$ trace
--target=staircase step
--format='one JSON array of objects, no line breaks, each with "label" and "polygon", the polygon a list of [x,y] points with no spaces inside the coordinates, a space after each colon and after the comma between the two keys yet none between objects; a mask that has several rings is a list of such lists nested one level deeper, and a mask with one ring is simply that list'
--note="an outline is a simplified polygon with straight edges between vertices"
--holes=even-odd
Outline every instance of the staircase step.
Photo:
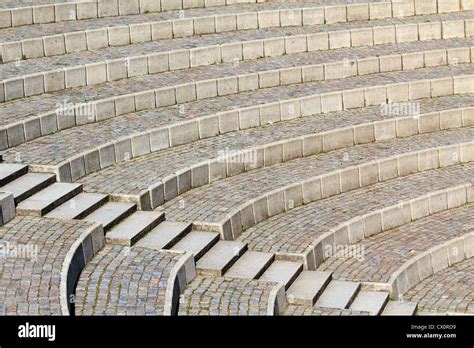
[{"label": "staircase step", "polygon": [[78,195],[72,199],[64,203],[46,215],[48,217],[62,219],[80,219],[94,211],[98,208],[108,200],[108,195],[104,194],[92,193],[85,193],[83,192]]},{"label": "staircase step", "polygon": [[48,186],[54,183],[56,179],[54,174],[28,173],[23,175],[7,184],[2,187],[0,191],[12,193],[17,204],[33,195]]},{"label": "staircase step", "polygon": [[414,302],[389,301],[385,307],[381,315],[384,316],[390,315],[391,316],[410,316],[415,315],[415,314],[417,310],[417,304],[418,303]]},{"label": "staircase step", "polygon": [[164,220],[164,213],[159,212],[137,211],[119,223],[108,232],[106,234],[106,242],[118,245],[131,246],[135,244],[141,237],[154,228]]},{"label": "staircase step", "polygon": [[220,237],[219,233],[215,232],[199,231],[191,231],[178,242],[170,248],[173,250],[187,251],[193,254],[195,261],[199,260],[202,256],[218,242]]},{"label": "staircase step", "polygon": [[269,266],[272,262],[274,258],[274,254],[254,251],[247,251],[234,263],[224,275],[226,277],[252,279],[258,278]]},{"label": "staircase step", "polygon": [[82,184],[62,183],[56,183],[49,186],[25,200],[17,205],[17,214],[20,215],[43,216],[65,202],[78,194],[82,191]]},{"label": "staircase step", "polygon": [[360,287],[360,283],[353,282],[347,281],[336,280],[332,280],[327,286],[325,290],[318,299],[315,304],[316,307],[323,307],[341,309],[347,309],[351,304],[357,294]]},{"label": "staircase step", "polygon": [[380,315],[382,311],[387,303],[389,298],[389,293],[387,292],[367,291],[361,290],[357,295],[350,307],[352,310],[369,312],[372,315]]},{"label": "staircase step", "polygon": [[192,224],[188,223],[169,221],[164,221],[148,233],[141,239],[136,243],[137,246],[144,247],[157,250],[164,249],[173,245],[178,241],[191,230]]},{"label": "staircase step", "polygon": [[136,209],[136,204],[132,203],[108,202],[90,214],[86,216],[83,220],[102,224],[104,230],[109,229],[116,224],[121,220],[131,215]]},{"label": "staircase step", "polygon": [[296,279],[287,291],[287,295],[289,303],[309,306],[313,306],[318,297],[320,296],[332,278],[332,272],[310,271],[303,271]]},{"label": "staircase step", "polygon": [[[0,186],[3,186],[28,172],[28,165],[12,163],[1,163],[0,166]],[[3,187],[2,190],[3,192]]]},{"label": "staircase step", "polygon": [[270,266],[262,275],[259,280],[265,281],[276,282],[281,283],[285,285],[285,289],[288,289],[289,287],[298,276],[303,269],[303,264],[299,262],[277,260],[273,262]]},{"label": "staircase step", "polygon": [[196,264],[196,268],[199,274],[206,275],[222,276],[247,249],[247,245],[243,243],[235,241],[218,241]]}]

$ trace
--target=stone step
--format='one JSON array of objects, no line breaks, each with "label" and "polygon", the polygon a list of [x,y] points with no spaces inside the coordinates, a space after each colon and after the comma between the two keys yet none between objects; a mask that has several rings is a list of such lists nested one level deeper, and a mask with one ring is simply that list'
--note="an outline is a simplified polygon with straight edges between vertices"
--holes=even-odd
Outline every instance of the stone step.
[{"label": "stone step", "polygon": [[368,312],[372,315],[380,315],[387,303],[389,299],[389,293],[387,292],[372,291],[360,290],[350,307],[352,310]]},{"label": "stone step", "polygon": [[303,271],[296,279],[287,291],[287,297],[290,304],[313,306],[315,302],[322,293],[332,278],[332,272],[310,271]]},{"label": "stone step", "polygon": [[303,269],[303,264],[299,262],[286,261],[278,260],[273,262],[270,266],[262,275],[259,280],[272,282],[276,282],[281,283],[285,285],[285,289],[288,289],[301,272]]},{"label": "stone step", "polygon": [[187,251],[193,254],[195,261],[199,260],[202,256],[218,242],[220,237],[219,233],[215,232],[201,231],[191,231],[178,242],[170,248],[173,250]]},{"label": "stone step", "polygon": [[107,202],[109,196],[105,194],[93,193],[85,193],[83,192],[78,195],[72,199],[64,203],[46,215],[48,217],[62,219],[80,219],[88,215]]},{"label": "stone step", "polygon": [[102,224],[104,230],[108,230],[120,221],[125,218],[129,216],[136,211],[136,204],[132,203],[109,202],[95,211],[83,218],[83,220],[92,222],[96,222]]},{"label": "stone step", "polygon": [[196,264],[196,269],[199,274],[206,275],[222,276],[247,249],[247,244],[235,241],[218,241]]},{"label": "stone step", "polygon": [[17,209],[17,214],[20,215],[43,216],[78,194],[82,191],[82,184],[62,183],[56,183],[49,186],[18,204]]},{"label": "stone step", "polygon": [[381,315],[384,316],[410,316],[415,315],[415,314],[417,310],[417,303],[413,302],[390,301],[389,301],[385,307]]},{"label": "stone step", "polygon": [[15,204],[17,204],[31,196],[35,194],[46,187],[52,184],[57,180],[54,174],[31,173],[27,173],[0,188],[0,190],[4,192],[8,192],[13,194],[15,200]]},{"label": "stone step", "polygon": [[0,186],[3,186],[21,176],[26,174],[28,171],[28,165],[11,163],[1,163],[0,166]]},{"label": "stone step", "polygon": [[252,279],[258,278],[267,269],[274,259],[274,254],[270,253],[261,252],[253,251],[247,251],[234,263],[224,275],[226,277]]},{"label": "stone step", "polygon": [[347,281],[336,280],[332,280],[328,285],[315,304],[316,307],[323,307],[341,309],[348,309],[358,292],[360,287],[360,283],[353,282]]},{"label": "stone step", "polygon": [[188,223],[180,222],[168,221],[164,221],[148,233],[136,243],[137,246],[144,247],[157,250],[168,248],[175,244],[187,234],[192,228],[192,224]]},{"label": "stone step", "polygon": [[158,225],[164,220],[164,213],[159,212],[137,211],[118,224],[106,233],[106,242],[117,245],[132,246],[143,236]]}]

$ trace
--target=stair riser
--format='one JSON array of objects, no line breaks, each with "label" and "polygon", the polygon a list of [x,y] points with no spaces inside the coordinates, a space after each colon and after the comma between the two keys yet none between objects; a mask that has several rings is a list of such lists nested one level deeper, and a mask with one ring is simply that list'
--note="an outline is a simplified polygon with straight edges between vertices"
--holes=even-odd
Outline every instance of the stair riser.
[{"label": "stair riser", "polygon": [[80,186],[63,196],[59,198],[55,201],[51,203],[47,206],[39,210],[31,210],[17,209],[17,215],[24,216],[28,216],[41,217],[50,212],[56,208],[69,200],[75,196],[82,192],[82,186]]},{"label": "stair riser", "polygon": [[195,262],[196,262],[206,253],[217,243],[220,239],[219,235],[216,235],[216,236],[211,242],[207,244],[205,248],[204,248],[194,256]]},{"label": "stair riser", "polygon": [[31,189],[16,197],[15,200],[15,204],[17,205],[21,202],[37,193],[38,192],[52,184],[56,181],[56,177],[51,177],[51,178],[45,181]]},{"label": "stair riser", "polygon": [[180,234],[176,236],[167,243],[164,245],[162,249],[169,249],[185,237],[192,229],[192,225],[190,225],[185,229],[184,229]]},{"label": "stair riser", "polygon": [[108,231],[109,230],[115,226],[120,222],[134,213],[137,209],[136,205],[134,205],[134,206],[127,210],[122,213],[109,223],[104,226],[103,225],[104,231]]},{"label": "stair riser", "polygon": [[0,180],[0,186],[3,186],[20,177],[28,173],[28,168],[26,165],[26,167],[19,170],[1,179]]},{"label": "stair riser", "polygon": [[82,212],[76,215],[73,219],[82,219],[96,210],[108,202],[109,198],[108,195],[101,200],[95,203],[88,208]]},{"label": "stair riser", "polygon": [[145,228],[140,231],[131,238],[129,239],[115,238],[107,237],[107,233],[106,236],[106,242],[110,244],[127,246],[130,247],[132,246],[145,235],[159,224],[164,221],[165,217],[163,213],[159,218],[155,219],[152,223],[148,224]]},{"label": "stair riser", "polygon": [[298,270],[290,279],[288,283],[286,284],[285,289],[286,290],[288,290],[293,283],[301,273],[303,270],[303,266],[301,266]]},{"label": "stair riser", "polygon": [[348,309],[351,305],[355,299],[361,288],[360,283],[357,289],[352,296],[348,301],[348,302],[345,307],[345,309]]},{"label": "stair riser", "polygon": [[227,270],[231,267],[247,249],[247,245],[246,247],[241,250],[240,249],[239,254],[238,254],[231,258],[227,263],[221,270],[209,269],[203,269],[197,268],[196,270],[198,275],[217,276],[223,276]]},{"label": "stair riser", "polygon": [[331,282],[332,278],[332,274],[325,282],[323,285],[312,299],[302,299],[294,298],[291,303],[291,304],[307,306],[314,306],[317,300],[325,290],[328,285]]},{"label": "stair riser", "polygon": [[381,315],[383,311],[386,307],[389,301],[389,297],[387,297],[385,301],[381,307],[380,307],[379,311],[374,315],[379,316]]}]

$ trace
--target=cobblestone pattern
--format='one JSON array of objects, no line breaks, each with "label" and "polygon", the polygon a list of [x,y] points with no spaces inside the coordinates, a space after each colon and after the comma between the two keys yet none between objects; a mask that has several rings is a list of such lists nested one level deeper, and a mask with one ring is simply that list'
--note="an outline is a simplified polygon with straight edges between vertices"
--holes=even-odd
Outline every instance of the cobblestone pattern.
[{"label": "cobblestone pattern", "polygon": [[218,112],[232,109],[321,93],[361,87],[382,85],[397,82],[436,78],[474,73],[474,65],[468,64],[458,66],[421,69],[414,71],[396,72],[374,75],[360,76],[351,78],[278,87],[202,100],[175,106],[116,117],[105,121],[67,129],[44,137],[39,138],[7,150],[4,155],[5,160],[15,161],[19,153],[23,161],[30,164],[55,165],[88,149],[93,149],[100,145],[121,137],[160,126]]},{"label": "cobblestone pattern", "polygon": [[[474,203],[462,207],[442,212],[375,235],[365,239],[354,245],[364,250],[362,259],[353,258],[333,257],[328,258],[318,269],[333,272],[334,279],[344,279],[354,281],[387,282],[392,274],[407,261],[422,252],[456,237],[462,236],[474,228]],[[465,182],[472,182],[474,178],[474,172],[466,170]],[[432,182],[428,175],[425,180]],[[456,175],[463,175],[459,171]]]},{"label": "cobblestone pattern", "polygon": [[186,288],[180,299],[178,315],[267,315],[268,302],[271,290],[276,286],[276,283],[253,280],[231,278],[217,277],[197,276]]},{"label": "cobblestone pattern", "polygon": [[471,182],[474,177],[474,164],[466,164],[410,175],[351,191],[302,206],[263,221],[243,232],[238,240],[248,243],[250,250],[269,252],[294,253],[302,253],[318,237],[336,227],[340,224],[353,218],[379,209],[397,204],[401,200],[408,200],[436,190],[451,187],[458,184],[461,177],[463,182]]},{"label": "cobblestone pattern", "polygon": [[285,310],[284,315],[289,316],[369,316],[370,314],[369,312],[359,311],[348,309],[338,309],[318,307],[313,306],[293,305],[288,305]]},{"label": "cobblestone pattern", "polygon": [[136,247],[132,248],[120,246],[106,245],[86,266],[81,275],[76,288],[75,315],[163,315],[167,282],[173,267],[182,255]]},{"label": "cobblestone pattern", "polygon": [[446,131],[368,144],[329,152],[329,153],[306,157],[244,173],[240,175],[224,179],[190,191],[164,204],[163,208],[168,218],[183,221],[191,222],[195,221],[216,222],[221,220],[233,208],[245,202],[277,188],[340,169],[377,159],[418,150],[472,140],[474,133],[474,129],[467,128],[451,131]]},{"label": "cobblestone pattern", "polygon": [[433,313],[431,314],[455,313],[474,314],[474,296],[472,290],[474,286],[474,258],[470,258],[465,260],[435,274],[421,282],[404,295],[405,300],[418,302],[418,313]]},{"label": "cobblestone pattern", "polygon": [[0,42],[8,42],[50,35],[61,34],[69,32],[98,29],[106,27],[112,27],[132,24],[136,24],[177,19],[197,17],[205,17],[215,15],[230,14],[259,11],[271,10],[289,8],[305,8],[320,7],[322,4],[313,3],[309,2],[304,4],[298,3],[282,3],[269,2],[265,3],[254,3],[201,8],[178,10],[145,14],[110,17],[51,23],[1,29],[0,33],[2,36]]},{"label": "cobblestone pattern", "polygon": [[118,58],[183,49],[208,46],[270,38],[330,31],[343,30],[400,24],[419,23],[433,21],[442,21],[459,20],[472,18],[472,11],[456,13],[425,15],[421,16],[400,18],[387,18],[379,20],[350,22],[300,27],[268,28],[240,31],[235,31],[184,38],[177,38],[116,47],[109,47],[95,51],[83,51],[62,56],[57,56],[33,59],[28,60],[25,64],[17,64],[17,62],[11,62],[1,66],[0,76],[8,76],[31,73],[38,70],[30,70],[27,65],[35,65],[37,69],[41,67],[40,71],[51,70],[68,66],[74,66]]},{"label": "cobblestone pattern", "polygon": [[[103,84],[64,90],[15,100],[0,104],[0,125],[1,125],[43,112],[55,110],[57,105],[65,102],[74,103],[83,103],[106,97],[154,89],[160,87],[175,85],[189,82],[229,76],[233,76],[261,71],[322,63],[341,61],[348,59],[356,59],[401,53],[419,52],[427,50],[442,49],[446,47],[465,47],[474,45],[474,39],[454,39],[450,40],[438,40],[392,45],[381,45],[369,47],[349,48],[287,55],[240,62],[238,64],[228,63],[167,72],[153,75],[147,75],[115,81]],[[41,71],[50,70],[39,64],[21,63],[16,68],[37,69]],[[0,76],[23,76],[24,71],[13,71],[9,72],[1,71],[2,67],[8,66],[8,64],[0,65]],[[52,69],[64,68],[64,61],[61,66]]]},{"label": "cobblestone pattern", "polygon": [[[325,114],[310,116],[250,129],[225,134],[184,145],[174,147],[135,158],[81,178],[78,182],[82,183],[86,192],[107,192],[113,194],[138,194],[157,182],[158,180],[172,174],[181,169],[211,158],[217,158],[222,151],[243,150],[247,148],[270,143],[272,142],[349,126],[391,118],[399,116],[382,113],[379,106],[375,106]],[[474,95],[458,95],[424,100],[420,100],[420,113],[426,113],[448,109],[454,106],[459,107],[474,105]],[[140,176],[135,175],[139,172]]]},{"label": "cobblestone pattern", "polygon": [[[0,228],[0,245],[2,245],[2,256],[0,260],[0,315],[61,315],[60,292],[61,272],[66,255],[73,243],[93,224],[75,220],[62,220],[28,217],[16,217],[16,218],[4,226]],[[4,258],[5,250],[18,250],[21,257],[15,257],[14,251],[9,252]],[[23,253],[28,250],[32,253]]]}]

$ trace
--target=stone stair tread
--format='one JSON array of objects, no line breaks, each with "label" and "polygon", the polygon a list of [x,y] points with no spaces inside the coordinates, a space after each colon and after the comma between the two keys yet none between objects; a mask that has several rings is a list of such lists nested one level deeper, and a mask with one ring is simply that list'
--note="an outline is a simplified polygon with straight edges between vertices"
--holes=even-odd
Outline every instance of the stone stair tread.
[{"label": "stone stair tread", "polygon": [[137,211],[115,226],[110,231],[106,233],[106,241],[109,243],[127,246],[132,246],[145,234],[155,227],[164,220],[164,213],[160,212]]},{"label": "stone stair tread", "polygon": [[381,315],[384,316],[410,316],[415,315],[417,308],[417,304],[418,303],[414,302],[389,301],[385,307]]},{"label": "stone stair tread", "polygon": [[195,260],[199,260],[219,239],[220,234],[216,232],[200,231],[191,231],[178,242],[170,248],[173,250],[177,250],[191,252],[194,256]]},{"label": "stone stair tread", "polygon": [[331,280],[332,276],[332,272],[312,271],[303,271],[288,289],[287,294],[288,299],[291,304],[298,304],[312,306]]},{"label": "stone stair tread", "polygon": [[95,210],[108,199],[108,195],[104,194],[96,193],[85,193],[83,192],[78,195],[72,199],[64,203],[46,215],[47,217],[65,219],[77,219],[82,217]]},{"label": "stone stair tread", "polygon": [[0,186],[6,185],[8,183],[22,175],[26,174],[28,171],[28,165],[12,163],[1,163],[0,166]]},{"label": "stone stair tread", "polygon": [[350,307],[352,310],[368,312],[372,315],[380,315],[386,304],[389,298],[389,292],[373,291],[369,291],[361,290],[357,295]]},{"label": "stone stair tread", "polygon": [[236,241],[218,241],[196,264],[196,268],[199,273],[205,275],[211,275],[222,276],[243,253],[248,248],[246,244]]},{"label": "stone stair tread", "polygon": [[114,225],[120,220],[128,216],[135,211],[136,207],[135,203],[109,202],[104,205],[84,218],[83,220],[91,222],[95,222],[99,223],[103,225],[104,229],[108,229]]},{"label": "stone stair tread", "polygon": [[22,215],[27,215],[42,216],[81,192],[82,188],[82,184],[64,183],[56,183],[49,186],[25,200],[17,206],[17,214]]},{"label": "stone stair tread", "polygon": [[1,189],[2,191],[12,193],[15,199],[15,203],[19,204],[18,203],[38,192],[40,190],[55,182],[55,175],[53,174],[31,173],[27,173],[12,181],[5,185]]},{"label": "stone stair tread", "polygon": [[272,282],[276,282],[284,284],[286,289],[287,289],[300,273],[303,268],[303,264],[299,262],[286,261],[282,260],[278,260],[273,262],[270,266],[262,275],[259,280]]},{"label": "stone stair tread", "polygon": [[193,224],[182,222],[168,221],[164,221],[148,233],[141,239],[136,243],[137,246],[149,248],[157,250],[164,249],[176,243],[180,239],[188,232],[189,232]]},{"label": "stone stair tread", "polygon": [[319,307],[323,307],[341,309],[347,309],[352,302],[360,287],[360,283],[353,282],[340,280],[332,280],[328,285],[317,301],[316,300],[315,306]]},{"label": "stone stair tread", "polygon": [[247,251],[234,263],[224,275],[226,277],[239,278],[250,279],[254,279],[261,275],[268,267],[274,258],[274,254],[270,253],[261,252],[255,251]]}]

